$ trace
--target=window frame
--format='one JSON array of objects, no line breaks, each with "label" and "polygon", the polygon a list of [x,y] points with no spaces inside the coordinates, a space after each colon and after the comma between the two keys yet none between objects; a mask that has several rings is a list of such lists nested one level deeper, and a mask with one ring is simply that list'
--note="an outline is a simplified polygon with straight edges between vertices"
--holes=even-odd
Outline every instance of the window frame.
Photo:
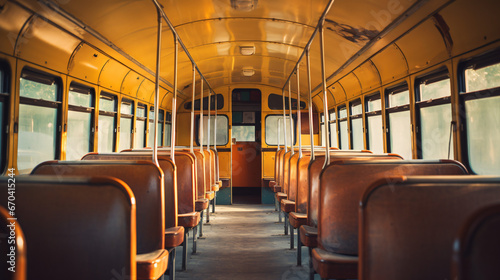
[{"label": "window frame", "polygon": [[[69,115],[69,111],[79,112],[86,113],[90,114],[91,118],[90,119],[90,126],[91,128],[89,134],[89,152],[94,151],[94,142],[96,122],[95,117],[95,100],[96,96],[94,87],[84,85],[76,82],[71,82],[69,87],[68,94],[68,102],[67,121],[68,124],[70,119]],[[86,94],[90,95],[91,104],[89,105],[92,107],[87,107],[80,105],[69,104],[69,92],[71,91],[76,92],[80,94]],[[65,130],[67,134],[69,128]]]},{"label": "window frame", "polygon": [[459,136],[463,144],[461,145],[460,152],[462,156],[461,161],[467,168],[471,174],[476,174],[471,166],[468,148],[469,147],[467,131],[468,131],[467,124],[467,113],[465,103],[470,100],[477,100],[487,98],[500,96],[500,86],[498,87],[491,88],[468,92],[466,90],[466,82],[465,71],[470,68],[479,69],[500,63],[500,51],[499,49],[481,56],[472,58],[461,62],[458,67],[459,106],[460,110],[460,125]]},{"label": "window frame", "polygon": [[[339,129],[337,121],[337,112],[336,108],[333,108],[328,111],[329,115],[329,134],[328,136],[330,147],[336,147],[338,148],[340,143],[339,138]],[[332,135],[333,133],[330,127],[333,123],[334,124],[336,128],[336,133],[337,143],[334,145],[332,142]],[[332,115],[336,117],[335,118],[333,121],[332,119]]]},{"label": "window frame", "polygon": [[[56,84],[55,101],[42,99],[37,99],[20,95],[20,86],[18,90],[19,96],[18,113],[19,113],[21,105],[26,105],[56,109],[56,124],[54,141],[55,149],[54,160],[60,160],[62,152],[61,145],[62,140],[63,112],[63,82],[60,76],[55,75],[29,67],[24,67],[21,72],[20,78],[47,85],[52,84]],[[16,158],[16,166],[19,170],[18,162],[19,150],[19,138],[16,144],[17,145]],[[20,133],[19,122],[16,122],[14,130],[16,133]]]},{"label": "window frame", "polygon": [[[200,144],[199,133],[200,129],[199,125],[200,121],[200,114],[198,114],[196,115],[195,126],[195,134],[196,132],[195,142],[198,146],[202,146]],[[217,117],[225,117],[227,121],[228,126],[227,127],[227,142],[224,144],[216,144],[216,146],[225,146],[230,142],[229,131],[230,130],[232,126],[229,122],[229,117],[225,114],[219,114],[221,113],[217,114]],[[206,117],[204,116],[208,117],[208,113],[206,116],[205,114],[202,116]],[[210,146],[213,146],[213,143],[210,143]],[[216,117],[213,115],[211,115],[211,117]],[[204,134],[204,140],[205,138],[206,134],[205,136]]]},{"label": "window frame", "polygon": [[[283,114],[267,114],[264,119],[264,132],[265,134],[264,139],[264,143],[268,146],[270,147],[275,146],[277,147],[278,146],[277,142],[276,144],[271,144],[267,143],[267,134],[265,130],[265,125],[268,117],[270,116],[274,116],[283,117]],[[293,144],[294,146],[297,142],[297,131],[296,126],[297,128],[297,123],[296,114],[292,114],[292,116],[294,127],[294,132],[293,137],[294,135],[294,142]],[[288,121],[288,119],[289,115],[286,115]],[[281,147],[281,144],[280,145]]]},{"label": "window frame", "polygon": [[[377,91],[364,97],[364,109],[365,115],[364,119],[366,124],[365,127],[366,149],[371,151],[372,147],[370,145],[370,136],[369,117],[377,116],[381,116],[382,120],[382,125],[381,129],[383,130],[383,116],[382,112],[383,110],[382,95],[380,91]],[[369,102],[372,101],[377,101],[375,100],[379,100],[380,104],[380,110],[377,110],[369,111]],[[382,132],[382,143],[384,149],[384,140],[383,138],[384,132]]]},{"label": "window frame", "polygon": [[[338,142],[338,148],[341,150],[349,150],[350,148],[349,146],[351,145],[350,140],[351,139],[350,134],[349,113],[348,109],[347,104],[343,104],[336,107],[337,114],[337,122],[338,122],[337,126],[338,138],[337,136]],[[341,138],[342,136],[341,125],[340,127],[342,121],[345,121],[347,126],[347,141],[348,145],[347,149],[343,147],[342,146],[342,142]],[[346,117],[340,118],[340,112],[343,110],[347,111],[346,112]]]},{"label": "window frame", "polygon": [[[364,110],[362,102],[363,101],[359,98],[357,99],[349,102],[349,139],[350,147],[354,147],[353,125],[353,120],[357,119],[361,119],[362,124],[361,131],[363,146],[361,150],[365,149],[364,148],[364,144],[365,130],[363,123],[363,116]],[[352,107],[359,105],[361,109],[361,113],[359,114],[353,115],[353,111]]]},{"label": "window frame", "polygon": [[[130,143],[131,145],[127,148],[124,149],[130,149],[133,147],[134,141],[133,136],[135,123],[134,122],[134,115],[135,113],[134,102],[132,99],[122,98],[120,102],[119,103],[119,119],[126,118],[131,120],[131,126],[129,131]],[[122,112],[122,107],[123,103],[129,104],[131,109],[131,110],[130,114]],[[121,133],[122,129],[123,129],[122,124],[120,120],[120,125],[117,133]],[[117,145],[116,149],[120,149],[120,145]],[[117,137],[120,138],[119,134]]]},{"label": "window frame", "polygon": [[[451,93],[452,95],[451,83],[452,81],[448,69],[439,69],[439,70],[425,75],[417,78],[414,83],[415,109],[416,123],[416,127],[415,131],[417,139],[416,147],[417,151],[417,159],[423,159],[423,151],[422,142],[423,144],[422,134],[421,109],[431,107],[448,104],[451,106]],[[420,87],[422,83],[430,84],[442,81],[447,79],[451,80],[450,81],[450,95],[448,96],[437,98],[435,99],[421,100],[421,92]],[[450,152],[453,153],[453,150]],[[452,120],[453,122],[453,115]]]},{"label": "window frame", "polygon": [[[411,125],[411,120],[410,97],[411,93],[407,81],[403,82],[391,87],[385,88],[384,92],[385,102],[385,124],[386,146],[385,148],[388,153],[394,153],[391,148],[391,136],[390,121],[390,117],[391,113],[396,113],[400,112],[409,111],[410,113],[410,135],[412,130]],[[391,93],[400,93],[408,90],[408,96],[409,102],[408,104],[390,107],[390,97]],[[412,155],[413,153],[413,143],[409,143],[412,149]]]},{"label": "window frame", "polygon": [[0,124],[0,136],[2,139],[0,149],[1,149],[0,154],[3,155],[0,160],[0,171],[3,175],[6,171],[9,151],[8,150],[8,133],[7,128],[10,121],[10,107],[11,95],[10,97],[11,79],[10,66],[8,62],[0,60],[0,82],[1,80],[0,89],[0,101],[3,105],[3,115],[1,116],[2,120]]},{"label": "window frame", "polygon": [[[104,116],[113,117],[114,121],[113,140],[113,151],[116,151],[117,147],[116,143],[118,132],[117,120],[118,118],[118,96],[104,91],[101,91],[99,95],[99,110],[98,115],[100,116]],[[107,111],[101,110],[100,101],[102,99],[107,99],[105,98],[110,98],[114,100],[115,104],[114,105],[114,112]],[[100,130],[99,126],[97,130],[98,138],[97,142],[98,141],[99,143],[99,128]]]}]

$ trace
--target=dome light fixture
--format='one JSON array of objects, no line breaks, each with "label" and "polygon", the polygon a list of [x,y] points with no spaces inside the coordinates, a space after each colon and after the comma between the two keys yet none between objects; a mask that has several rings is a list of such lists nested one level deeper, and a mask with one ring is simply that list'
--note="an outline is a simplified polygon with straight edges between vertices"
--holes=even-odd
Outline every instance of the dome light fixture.
[{"label": "dome light fixture", "polygon": [[255,46],[240,46],[240,51],[241,55],[248,56],[255,54]]},{"label": "dome light fixture", "polygon": [[239,11],[246,11],[246,12],[254,10],[256,8],[258,0],[231,0],[231,5],[232,9]]},{"label": "dome light fixture", "polygon": [[255,70],[251,67],[244,67],[242,70],[242,75],[246,77],[250,77],[254,75],[255,74]]}]

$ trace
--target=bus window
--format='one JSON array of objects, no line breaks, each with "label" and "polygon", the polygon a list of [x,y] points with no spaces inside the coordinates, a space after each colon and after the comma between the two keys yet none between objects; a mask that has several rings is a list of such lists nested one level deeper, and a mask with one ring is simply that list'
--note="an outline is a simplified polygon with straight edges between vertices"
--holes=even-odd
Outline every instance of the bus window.
[{"label": "bus window", "polygon": [[232,121],[232,125],[231,138],[235,138],[237,142],[256,142],[256,116],[255,112],[241,112],[233,111],[232,117],[233,117]]},{"label": "bus window", "polygon": [[119,151],[126,149],[130,149],[131,147],[132,124],[133,118],[133,101],[129,100],[123,100],[121,104],[120,113],[120,126]]},{"label": "bus window", "polygon": [[98,131],[98,153],[115,152],[115,139],[116,125],[117,105],[117,101],[116,96],[102,92],[99,101],[99,108]]},{"label": "bus window", "polygon": [[386,90],[386,98],[389,132],[389,151],[400,155],[405,159],[412,159],[411,132],[411,125],[409,103],[409,92],[408,87],[405,83],[405,85]]},{"label": "bus window", "polygon": [[[154,106],[151,106],[150,109],[149,113],[148,128],[149,132],[148,143],[147,147],[153,147],[154,145]],[[157,142],[158,146],[162,146],[163,133],[164,111],[160,109],[158,114],[157,131]]]},{"label": "bus window", "polygon": [[336,119],[336,115],[335,110],[331,110],[330,113],[330,117],[329,121],[330,125],[330,147],[338,147],[338,132]]},{"label": "bus window", "polygon": [[[217,133],[216,137],[217,142],[216,145],[224,145],[228,144],[229,140],[229,136],[228,134],[229,130],[228,121],[228,116],[218,114],[216,119],[217,123]],[[202,144],[205,145],[208,143],[208,116],[203,116],[203,135],[204,135]],[[214,129],[214,124],[215,116],[210,116],[211,121],[210,132],[210,145],[213,145]],[[200,144],[199,137],[199,132],[198,134],[197,143]],[[198,115],[196,123],[199,123],[199,117]]]},{"label": "bus window", "polygon": [[467,67],[464,72],[465,78],[465,88],[467,92],[462,95],[464,101],[468,159],[470,167],[474,173],[484,175],[500,175],[500,148],[498,144],[500,137],[500,64],[498,61],[492,62],[488,61],[482,65],[478,64]]},{"label": "bus window", "polygon": [[171,113],[169,112],[166,113],[165,121],[165,125],[164,142],[163,146],[170,146],[171,144]]},{"label": "bus window", "polygon": [[[326,145],[326,136],[325,121],[324,113],[321,113],[320,116],[321,121],[320,122],[320,129],[322,137],[321,140],[321,145],[324,146]],[[288,132],[288,127],[287,130]]]},{"label": "bus window", "polygon": [[8,77],[6,73],[7,66],[0,64],[0,130],[1,128],[0,135],[0,170],[4,169],[6,162],[6,155],[5,153],[6,145],[5,141],[6,137],[6,132],[5,126],[6,128],[8,106],[9,94],[10,91],[7,83]]},{"label": "bus window", "polygon": [[25,70],[21,73],[20,84],[19,129],[17,160],[17,165],[19,173],[24,174],[30,173],[32,169],[38,164],[44,161],[58,159],[58,128],[60,125],[58,119],[59,110],[61,109],[60,94],[59,95],[60,84],[55,77],[37,73],[29,70]]},{"label": "bus window", "polygon": [[416,105],[419,122],[419,158],[428,159],[444,159],[449,158],[453,159],[453,143],[450,138],[452,117],[451,112],[451,105],[450,101],[451,89],[450,79],[447,72],[427,77],[417,80],[416,101]]},{"label": "bus window", "polygon": [[145,148],[146,124],[147,117],[146,112],[146,106],[142,104],[138,104],[137,107],[136,114],[135,131],[135,135],[134,148]]},{"label": "bus window", "polygon": [[[284,145],[284,136],[283,115],[268,115],[265,119],[265,141],[267,145],[278,146],[278,133],[279,135],[280,145]],[[287,145],[290,145],[291,141],[290,128],[290,120],[288,115],[285,122],[286,128],[287,136]],[[294,123],[294,142],[297,140],[295,128],[295,119],[293,119]],[[279,131],[277,130],[278,125],[278,121],[280,122]]]},{"label": "bus window", "polygon": [[345,105],[344,106],[339,108],[338,111],[338,117],[340,132],[340,149],[347,150],[349,149],[349,142],[347,116],[347,109]]},{"label": "bus window", "polygon": [[94,90],[91,88],[72,83],[69,90],[68,97],[68,119],[66,159],[69,160],[78,160],[93,149],[92,146],[93,139],[92,134],[92,127],[93,129],[92,119],[94,107],[93,105],[94,101]]},{"label": "bus window", "polygon": [[365,102],[367,133],[367,149],[368,149],[375,153],[384,153],[383,134],[383,125],[381,105],[381,99],[380,94],[378,91],[375,95],[371,95],[365,98]]},{"label": "bus window", "polygon": [[365,149],[364,148],[363,132],[362,109],[361,100],[357,100],[350,103],[350,108],[351,134],[352,139],[351,140],[352,145],[352,149],[361,150]]}]

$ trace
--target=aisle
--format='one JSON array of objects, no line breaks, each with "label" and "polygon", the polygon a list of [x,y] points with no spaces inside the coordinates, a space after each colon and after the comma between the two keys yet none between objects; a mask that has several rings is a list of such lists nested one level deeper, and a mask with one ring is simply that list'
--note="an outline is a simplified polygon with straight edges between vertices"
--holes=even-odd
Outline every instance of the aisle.
[{"label": "aisle", "polygon": [[291,280],[308,279],[308,265],[307,247],[303,247],[303,267],[296,267],[296,249],[289,250],[289,236],[283,236],[283,223],[277,224],[277,215],[272,205],[234,205],[230,206],[216,206],[216,213],[211,215],[210,224],[204,224],[204,239],[198,239],[198,254],[191,255],[191,241],[189,245],[188,269],[185,273],[180,271],[182,247],[177,252],[177,279],[202,279],[233,280],[237,279],[250,280],[260,280],[264,279],[275,280]]}]

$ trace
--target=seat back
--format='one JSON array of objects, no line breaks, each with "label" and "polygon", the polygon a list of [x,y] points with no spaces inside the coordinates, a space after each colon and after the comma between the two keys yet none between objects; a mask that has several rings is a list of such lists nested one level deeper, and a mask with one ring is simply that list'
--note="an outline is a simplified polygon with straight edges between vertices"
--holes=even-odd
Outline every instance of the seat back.
[{"label": "seat back", "polygon": [[308,167],[311,159],[311,155],[305,155],[298,160],[297,167],[297,192],[295,201],[296,203],[296,212],[303,213],[307,213],[308,203],[309,188],[309,184]]},{"label": "seat back", "polygon": [[194,154],[196,158],[196,164],[197,178],[196,182],[197,188],[197,199],[204,199],[205,197],[206,190],[205,186],[206,184],[205,179],[206,175],[205,160],[205,153],[198,150],[194,150]]},{"label": "seat back", "polygon": [[[23,280],[27,279],[26,272],[26,241],[20,223],[13,217],[9,214],[8,210],[0,205],[0,279],[13,280]],[[6,208],[15,204],[8,205],[8,199],[6,199]],[[13,239],[9,239],[12,231],[13,235]],[[7,185],[13,181],[4,183]],[[7,188],[4,192],[8,193]],[[10,249],[14,248],[14,250]]]},{"label": "seat back", "polygon": [[[165,205],[165,228],[175,227],[177,224],[178,203],[179,197],[177,183],[178,185],[178,174],[173,174],[175,169],[172,168],[173,164],[171,159],[167,156],[158,156],[158,162],[164,174],[164,193],[165,197],[164,201]],[[124,151],[120,153],[90,153],[81,158],[83,160],[105,160],[112,161],[135,160],[152,161],[151,151],[146,151]]]},{"label": "seat back", "polygon": [[[297,198],[298,178],[298,172],[299,154],[297,153],[292,156],[291,157],[289,161],[289,177],[288,196],[288,200],[290,200],[296,202]],[[303,153],[302,157],[306,156],[310,154],[310,151],[306,150]]]},{"label": "seat back", "polygon": [[281,158],[284,152],[284,149],[279,149],[281,150],[277,150],[277,151],[275,154],[275,167],[274,176],[274,180],[279,186],[279,175],[281,162]]},{"label": "seat back", "polygon": [[289,178],[290,165],[291,151],[289,151],[283,155],[283,171],[282,175],[283,175],[282,181],[283,183],[281,187],[282,187],[282,192],[288,194],[289,188],[289,182],[290,176]]},{"label": "seat back", "polygon": [[318,246],[324,250],[339,254],[358,255],[358,230],[359,202],[365,190],[378,180],[393,176],[406,175],[464,175],[468,173],[466,169],[460,162],[448,160],[438,161],[413,160],[407,161],[393,160],[339,160],[331,163],[323,172],[321,176],[321,182],[319,207]]},{"label": "seat back", "polygon": [[[308,225],[315,227],[317,227],[318,223],[319,200],[320,194],[319,195],[320,187],[320,176],[324,166],[325,158],[324,154],[318,154],[313,161],[310,162],[309,167],[309,172],[308,176],[309,180],[308,213]],[[392,154],[372,154],[369,152],[360,152],[336,150],[332,150],[330,153],[330,162],[337,160],[346,159],[346,160],[353,159],[402,159],[400,156]]]},{"label": "seat back", "polygon": [[[134,193],[137,207],[137,254],[147,253],[164,248],[165,213],[164,200],[163,171],[150,161],[115,161],[93,160],[83,160],[81,161],[50,161],[39,164],[32,172],[32,174],[39,175],[78,176],[111,176],[119,179],[126,183]],[[170,168],[175,169],[174,164]],[[175,175],[175,171],[170,173]]]},{"label": "seat back", "polygon": [[[132,192],[124,182],[110,177],[65,177],[57,176],[16,176],[16,183],[15,204],[16,202],[15,216],[22,227],[26,241],[27,265],[28,279],[80,280],[97,279],[112,279],[118,275],[127,276],[128,279],[136,279],[136,249],[135,200]],[[0,204],[7,207],[7,178],[0,178]],[[21,269],[19,261],[22,255],[17,255],[16,270]],[[0,259],[7,252],[2,251]]]},{"label": "seat back", "polygon": [[365,193],[361,201],[360,212],[360,254],[359,275],[361,279],[451,279],[451,260],[454,239],[465,220],[473,213],[486,206],[500,203],[500,178],[477,176],[419,176],[414,177],[388,177],[373,184]]},{"label": "seat back", "polygon": [[500,274],[500,266],[498,266],[498,260],[500,260],[500,203],[494,205],[485,207],[472,214],[462,226],[454,243],[453,250],[452,279],[463,280],[483,279],[488,280],[493,279],[497,279]]},{"label": "seat back", "polygon": [[211,155],[209,151],[205,150],[203,151],[205,158],[204,156],[205,164],[205,191],[208,192],[212,191],[212,189],[211,187],[213,183],[213,177],[211,173],[212,168]]}]

